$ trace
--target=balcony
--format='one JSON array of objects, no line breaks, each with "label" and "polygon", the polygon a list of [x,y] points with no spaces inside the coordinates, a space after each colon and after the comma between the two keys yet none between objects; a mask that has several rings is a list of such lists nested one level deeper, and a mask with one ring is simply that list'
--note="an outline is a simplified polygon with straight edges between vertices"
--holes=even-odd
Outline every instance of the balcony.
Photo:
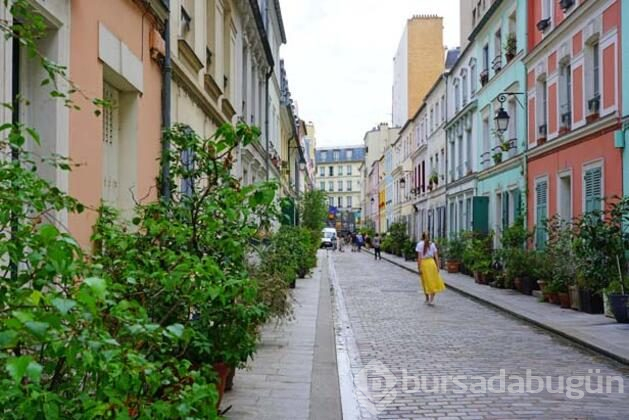
[{"label": "balcony", "polygon": [[489,71],[490,70],[486,69],[480,72],[480,81],[482,86],[484,86],[488,83],[489,77]]},{"label": "balcony", "polygon": [[480,163],[483,168],[483,169],[487,169],[489,167],[490,159],[490,152],[488,151],[481,154],[480,157],[481,162]]},{"label": "balcony", "polygon": [[569,110],[565,110],[567,108],[565,105],[561,107],[564,109],[564,111],[561,114],[561,125],[559,131],[559,135],[562,135],[567,133],[571,130],[572,118],[571,113]]}]

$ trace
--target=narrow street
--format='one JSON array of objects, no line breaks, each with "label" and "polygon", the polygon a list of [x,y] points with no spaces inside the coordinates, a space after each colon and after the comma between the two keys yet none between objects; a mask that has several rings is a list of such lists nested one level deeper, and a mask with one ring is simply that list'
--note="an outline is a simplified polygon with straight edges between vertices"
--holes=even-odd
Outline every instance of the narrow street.
[{"label": "narrow street", "polygon": [[[337,342],[341,388],[345,418],[356,408],[356,417],[388,419],[431,418],[473,419],[490,418],[626,418],[629,408],[629,400],[624,389],[618,393],[618,381],[611,385],[612,393],[589,393],[596,390],[598,378],[609,376],[623,377],[628,384],[629,368],[614,362],[451,291],[438,295],[435,307],[424,305],[417,276],[386,261],[375,261],[369,253],[331,253],[331,281],[336,289],[338,314],[337,327]],[[507,392],[488,379],[500,375],[501,368],[505,370],[507,390],[514,390],[512,375],[520,375],[526,381],[527,369],[533,383],[532,392]],[[464,393],[449,381],[446,393],[442,391],[445,379],[435,389],[434,378],[452,377],[464,375],[459,381],[470,386]],[[551,384],[537,390],[535,376],[552,377]],[[349,360],[351,365],[350,381],[343,373],[343,359]],[[479,391],[474,385],[483,381],[487,379],[487,392]],[[353,382],[352,396],[342,386]],[[566,388],[552,394],[562,383]]]}]

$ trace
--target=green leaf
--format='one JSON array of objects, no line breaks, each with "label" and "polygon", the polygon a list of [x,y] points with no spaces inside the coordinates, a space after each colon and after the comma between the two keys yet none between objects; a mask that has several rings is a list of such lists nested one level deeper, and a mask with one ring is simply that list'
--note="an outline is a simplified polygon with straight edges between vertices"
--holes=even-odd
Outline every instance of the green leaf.
[{"label": "green leaf", "polygon": [[37,144],[40,145],[41,143],[40,135],[33,128],[27,127],[26,130]]},{"label": "green leaf", "polygon": [[4,331],[0,331],[0,348],[4,348],[11,347],[15,342],[18,336],[17,332],[13,330],[8,330]]},{"label": "green leaf", "polygon": [[59,233],[58,229],[54,226],[50,224],[45,224],[40,227],[39,232],[40,237],[41,237],[44,242],[49,242],[57,237]]},{"label": "green leaf", "polygon": [[29,378],[32,382],[39,383],[43,369],[43,366],[38,363],[34,361],[31,361],[28,365],[26,369],[26,373]]},{"label": "green leaf", "polygon": [[16,382],[20,382],[26,373],[28,367],[32,360],[31,356],[19,356],[21,357],[13,358],[9,359],[6,365],[6,369],[12,379]]},{"label": "green leaf", "polygon": [[95,277],[85,279],[85,283],[92,291],[95,297],[100,299],[104,299],[106,295],[106,290],[107,286],[104,279]]},{"label": "green leaf", "polygon": [[49,324],[44,322],[34,321],[29,321],[25,323],[25,328],[35,336],[39,338],[44,338],[45,334],[49,327]]},{"label": "green leaf", "polygon": [[38,290],[33,290],[30,295],[28,300],[29,300],[32,305],[37,306],[41,300],[43,296],[41,292]]},{"label": "green leaf", "polygon": [[74,300],[61,298],[54,298],[51,303],[54,307],[60,312],[64,315],[67,315],[70,310],[76,306],[76,302]]},{"label": "green leaf", "polygon": [[166,329],[169,333],[178,338],[182,338],[184,330],[184,326],[180,324],[175,324],[168,326]]}]

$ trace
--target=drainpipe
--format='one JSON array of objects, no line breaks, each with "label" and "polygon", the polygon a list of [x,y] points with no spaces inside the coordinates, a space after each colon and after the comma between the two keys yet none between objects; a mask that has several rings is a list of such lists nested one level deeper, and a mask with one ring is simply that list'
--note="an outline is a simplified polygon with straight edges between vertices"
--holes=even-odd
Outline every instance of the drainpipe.
[{"label": "drainpipe", "polygon": [[[165,54],[163,66],[162,107],[161,111],[162,117],[162,127],[164,131],[171,127],[171,89],[172,73],[171,54],[170,31],[170,19],[167,18],[164,25]],[[171,197],[170,184],[170,169],[168,157],[170,150],[170,141],[168,136],[163,135],[162,144],[162,160],[161,175],[162,181],[161,190],[162,200],[169,202]],[[166,6],[170,11],[170,0],[166,0]]]},{"label": "drainpipe", "polygon": [[270,158],[269,153],[270,149],[269,130],[269,110],[270,106],[269,89],[269,80],[273,72],[272,67],[265,79],[265,126],[266,148],[266,180],[269,181],[270,177]]},{"label": "drainpipe", "polygon": [[[19,38],[15,37],[12,43],[12,88],[11,97],[13,109],[11,118],[14,129],[19,126],[20,118],[20,74],[21,70],[20,61],[21,51]],[[11,212],[10,217],[10,227],[12,240],[17,236],[19,225],[18,214]],[[9,265],[10,273],[10,277],[13,282],[18,281],[19,269],[19,260],[10,259]],[[19,150],[16,146],[11,146],[11,159],[15,165],[19,165]]]},{"label": "drainpipe", "polygon": [[[446,191],[445,194],[445,207],[443,225],[444,232],[447,238],[448,236],[448,226],[449,214],[448,191],[449,178],[448,173],[449,163],[448,159],[449,141],[447,134],[447,129],[446,131],[444,127],[446,143],[445,146],[445,158],[444,165],[445,175],[444,173]],[[448,75],[444,75],[445,85],[445,109],[446,113],[444,125],[448,125],[448,116],[447,118],[448,110]]]}]

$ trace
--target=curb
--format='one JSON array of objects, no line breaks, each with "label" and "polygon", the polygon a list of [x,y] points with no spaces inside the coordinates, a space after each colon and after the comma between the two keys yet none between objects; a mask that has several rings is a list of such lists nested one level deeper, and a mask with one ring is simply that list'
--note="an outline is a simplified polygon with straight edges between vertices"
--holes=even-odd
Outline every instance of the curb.
[{"label": "curb", "polygon": [[[573,335],[549,325],[538,321],[520,313],[514,311],[508,308],[494,303],[490,301],[477,296],[450,284],[444,280],[446,287],[461,295],[471,299],[486,306],[507,314],[513,317],[526,322],[570,341],[622,364],[629,366],[629,359],[609,351],[591,342],[583,340]],[[403,265],[383,255],[382,259],[394,265],[412,273],[419,275],[418,271]],[[365,249],[366,252],[373,255],[372,251]]]}]

